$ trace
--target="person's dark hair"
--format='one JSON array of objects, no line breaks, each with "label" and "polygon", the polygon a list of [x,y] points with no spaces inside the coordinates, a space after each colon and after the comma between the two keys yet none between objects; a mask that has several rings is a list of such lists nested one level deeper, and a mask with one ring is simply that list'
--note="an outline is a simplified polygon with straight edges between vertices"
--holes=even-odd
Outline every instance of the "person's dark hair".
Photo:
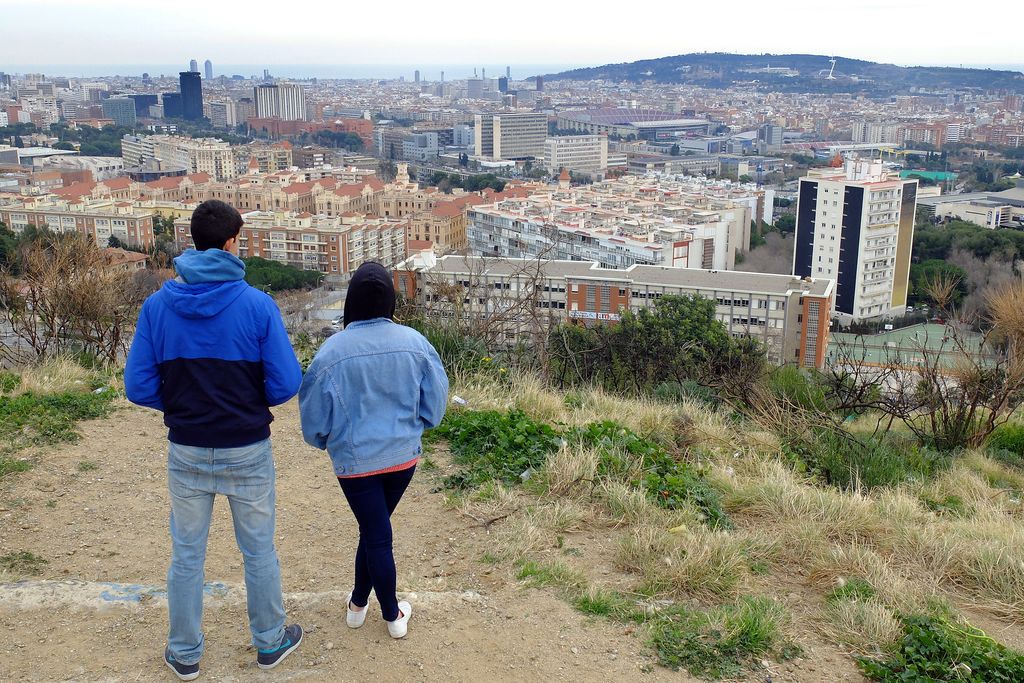
[{"label": "person's dark hair", "polygon": [[365,262],[356,271],[349,283],[344,308],[344,325],[347,326],[354,322],[379,318],[393,318],[396,306],[396,295],[392,278],[388,271],[381,264],[374,262]]},{"label": "person's dark hair", "polygon": [[229,239],[238,235],[243,222],[240,214],[235,208],[220,200],[207,200],[200,204],[194,211],[191,218],[191,235],[196,249],[202,251],[209,249],[221,249]]}]

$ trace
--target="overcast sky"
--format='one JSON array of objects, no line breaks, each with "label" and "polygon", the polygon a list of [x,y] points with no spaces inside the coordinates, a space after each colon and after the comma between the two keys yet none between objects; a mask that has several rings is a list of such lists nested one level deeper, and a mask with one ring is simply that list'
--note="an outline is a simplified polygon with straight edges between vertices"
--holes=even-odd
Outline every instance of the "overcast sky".
[{"label": "overcast sky", "polygon": [[550,0],[453,1],[405,0],[363,1],[201,0],[166,0],[150,5],[143,0],[0,0],[0,65],[47,64],[178,64],[193,57],[234,64],[601,64],[703,51],[829,54],[902,64],[1024,64],[1024,47],[1010,28],[1024,22],[1024,6],[1017,0],[990,0],[974,4],[944,0],[865,0],[861,2],[734,0],[727,2],[672,0],[561,2]]}]

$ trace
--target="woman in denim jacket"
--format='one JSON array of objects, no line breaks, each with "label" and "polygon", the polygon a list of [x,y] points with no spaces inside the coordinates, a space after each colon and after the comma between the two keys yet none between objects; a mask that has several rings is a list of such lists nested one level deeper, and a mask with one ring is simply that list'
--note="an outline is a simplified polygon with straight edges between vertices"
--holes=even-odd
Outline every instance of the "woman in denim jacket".
[{"label": "woman in denim jacket", "polygon": [[347,606],[347,625],[356,629],[364,624],[371,587],[376,594],[391,637],[404,638],[412,609],[407,601],[398,602],[390,518],[410,482],[422,450],[422,431],[439,425],[447,405],[448,379],[435,348],[418,332],[393,322],[396,295],[390,274],[378,263],[363,263],[349,283],[344,312],[344,330],[328,339],[319,350],[305,375],[299,392],[302,429],[306,443],[329,452],[337,479],[359,525],[359,540],[355,558],[355,581]]}]

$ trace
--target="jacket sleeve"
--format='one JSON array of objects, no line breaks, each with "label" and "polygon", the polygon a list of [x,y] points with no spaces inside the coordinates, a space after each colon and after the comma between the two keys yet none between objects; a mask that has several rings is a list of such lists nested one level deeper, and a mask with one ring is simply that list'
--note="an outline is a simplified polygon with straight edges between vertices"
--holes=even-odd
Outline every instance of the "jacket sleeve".
[{"label": "jacket sleeve", "polygon": [[159,370],[159,363],[152,340],[148,313],[149,305],[148,300],[142,307],[131,347],[126,362],[124,377],[125,392],[128,400],[135,404],[163,411],[162,392],[162,380]]},{"label": "jacket sleeve", "polygon": [[264,378],[265,394],[268,405],[273,406],[285,403],[297,393],[302,379],[301,367],[296,357],[276,304],[268,298],[268,311],[266,331],[260,342],[260,352],[264,370]]},{"label": "jacket sleeve", "polygon": [[312,446],[322,450],[326,448],[334,417],[334,407],[335,400],[333,384],[328,373],[318,371],[315,360],[303,378],[299,392],[299,405],[301,428],[304,440]]},{"label": "jacket sleeve", "polygon": [[425,429],[430,429],[439,425],[445,413],[447,403],[449,387],[449,380],[437,352],[429,342],[424,341],[426,357],[426,364],[420,386],[420,397],[419,414]]}]

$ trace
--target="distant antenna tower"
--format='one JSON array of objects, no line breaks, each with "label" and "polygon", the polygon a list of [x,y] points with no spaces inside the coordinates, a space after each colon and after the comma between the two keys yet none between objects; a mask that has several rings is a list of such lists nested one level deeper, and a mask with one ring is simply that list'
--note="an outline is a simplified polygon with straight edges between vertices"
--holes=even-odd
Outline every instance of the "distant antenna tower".
[{"label": "distant antenna tower", "polygon": [[827,61],[832,65],[826,78],[826,80],[836,80],[836,77],[833,75],[835,67],[837,61],[835,57],[834,57]]}]

